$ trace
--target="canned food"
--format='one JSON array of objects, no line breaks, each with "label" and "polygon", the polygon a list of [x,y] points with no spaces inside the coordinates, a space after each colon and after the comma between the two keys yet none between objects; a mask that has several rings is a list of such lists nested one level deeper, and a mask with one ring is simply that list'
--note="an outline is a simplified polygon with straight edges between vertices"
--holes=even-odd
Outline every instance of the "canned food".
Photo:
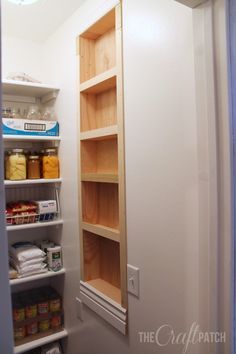
[{"label": "canned food", "polygon": [[49,319],[44,319],[46,320],[41,320],[39,323],[39,332],[43,332],[48,331],[50,327],[50,323]]},{"label": "canned food", "polygon": [[26,335],[26,330],[25,326],[20,327],[14,328],[14,338],[16,341],[19,340],[24,339]]},{"label": "canned food", "polygon": [[59,315],[55,315],[57,316],[53,316],[50,321],[51,327],[53,329],[57,329],[61,327],[62,321],[61,316]]},{"label": "canned food", "polygon": [[38,324],[35,320],[35,322],[33,322],[27,325],[26,327],[26,331],[28,336],[30,335],[34,335],[34,334],[38,333]]}]

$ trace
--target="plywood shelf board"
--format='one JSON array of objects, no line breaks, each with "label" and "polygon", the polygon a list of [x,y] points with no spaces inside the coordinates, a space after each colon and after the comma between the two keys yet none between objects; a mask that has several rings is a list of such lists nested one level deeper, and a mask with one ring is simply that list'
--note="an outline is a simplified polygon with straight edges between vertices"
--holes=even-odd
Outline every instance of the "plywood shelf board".
[{"label": "plywood shelf board", "polygon": [[115,23],[115,9],[113,9],[95,23],[91,26],[85,31],[79,37],[91,39],[96,39],[100,36],[107,32],[112,28],[114,27]]},{"label": "plywood shelf board", "polygon": [[90,93],[95,94],[103,92],[113,88],[116,87],[116,68],[112,68],[112,69],[106,71],[92,78],[87,81],[83,82],[80,86],[80,92],[83,93]]},{"label": "plywood shelf board", "polygon": [[118,183],[118,176],[117,174],[93,173],[82,173],[81,178],[82,181],[104,183]]},{"label": "plywood shelf board", "polygon": [[98,129],[95,129],[83,132],[80,133],[80,139],[81,141],[86,140],[91,140],[95,141],[99,140],[112,139],[116,137],[118,133],[118,129],[117,125],[113,125],[113,126],[106,127]]},{"label": "plywood shelf board", "polygon": [[120,238],[120,234],[118,230],[100,225],[96,224],[91,224],[83,222],[82,223],[82,229],[84,230],[95,234],[112,240],[118,242],[119,242]]},{"label": "plywood shelf board", "polygon": [[121,302],[121,293],[120,289],[112,285],[103,279],[98,278],[93,280],[87,281],[88,284],[96,289],[116,302],[120,304]]}]

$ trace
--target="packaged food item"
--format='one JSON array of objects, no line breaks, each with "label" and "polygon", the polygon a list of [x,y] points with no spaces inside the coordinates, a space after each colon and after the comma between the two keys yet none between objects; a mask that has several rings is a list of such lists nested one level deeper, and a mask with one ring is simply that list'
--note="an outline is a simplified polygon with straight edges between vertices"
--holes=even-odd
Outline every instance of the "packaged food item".
[{"label": "packaged food item", "polygon": [[14,301],[13,299],[13,305],[12,303],[13,309],[13,321],[17,322],[24,321],[25,319],[25,308],[23,303],[17,299]]},{"label": "packaged food item", "polygon": [[30,319],[28,318],[33,318],[37,317],[37,305],[32,299],[28,299],[27,302],[28,305],[27,305],[25,309],[26,317],[26,318]]},{"label": "packaged food item", "polygon": [[44,332],[49,330],[50,326],[50,321],[49,319],[46,319],[39,321],[39,332]]},{"label": "packaged food item", "polygon": [[12,180],[22,180],[26,179],[26,157],[25,157],[23,149],[13,149],[9,157],[9,179]]},{"label": "packaged food item", "polygon": [[60,297],[57,293],[56,291],[52,291],[50,295],[50,303],[49,301],[50,307],[50,312],[57,312],[61,311],[61,301]]},{"label": "packaged food item", "polygon": [[62,324],[62,320],[61,315],[56,315],[52,316],[50,320],[50,324],[51,328],[55,330],[60,328]]},{"label": "packaged food item", "polygon": [[15,327],[14,330],[14,337],[15,341],[17,341],[25,338],[26,336],[26,330],[25,326],[21,326],[23,327]]},{"label": "packaged food item", "polygon": [[29,337],[29,335],[33,335],[37,333],[38,333],[38,325],[37,321],[34,321],[32,322],[26,326],[26,332]]},{"label": "packaged food item", "polygon": [[[7,204],[7,222],[9,219],[9,224],[17,224],[32,223],[36,222],[36,218],[37,216],[36,212],[37,208],[36,204],[34,202],[20,201],[18,202],[12,202]],[[11,215],[13,216],[11,220]]]},{"label": "packaged food item", "polygon": [[38,314],[40,315],[49,313],[49,302],[46,296],[41,292],[40,296],[39,294],[38,305]]},{"label": "packaged food item", "polygon": [[17,272],[13,267],[9,266],[9,279],[16,279],[18,274]]},{"label": "packaged food item", "polygon": [[40,157],[37,155],[30,155],[28,158],[27,171],[27,175],[28,179],[40,179],[41,175],[40,166]]},{"label": "packaged food item", "polygon": [[57,120],[57,118],[53,107],[47,106],[49,107],[46,107],[43,113],[42,118],[43,120],[48,121],[53,121]]},{"label": "packaged food item", "polygon": [[57,211],[57,204],[56,200],[46,200],[44,201],[37,201],[35,202],[37,206],[37,212],[39,215],[39,221],[48,221],[53,220],[56,215]]},{"label": "packaged food item", "polygon": [[43,158],[43,178],[48,179],[52,179],[59,178],[59,160],[58,158],[56,149],[46,149]]},{"label": "packaged food item", "polygon": [[56,272],[62,269],[62,251],[61,246],[54,246],[56,247],[48,248],[47,251],[47,258],[48,266],[49,270]]}]

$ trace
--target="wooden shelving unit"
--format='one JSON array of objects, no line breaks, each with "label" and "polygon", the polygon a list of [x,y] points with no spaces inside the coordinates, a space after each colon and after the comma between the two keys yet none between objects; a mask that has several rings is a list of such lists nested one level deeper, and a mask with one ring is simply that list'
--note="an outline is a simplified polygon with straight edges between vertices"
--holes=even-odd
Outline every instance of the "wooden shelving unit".
[{"label": "wooden shelving unit", "polygon": [[[80,229],[81,251],[81,293],[87,305],[102,316],[102,313],[99,302],[101,295],[105,299],[102,305],[106,310],[106,314],[111,311],[111,316],[107,315],[103,317],[123,333],[125,333],[126,322],[120,326],[120,320],[114,322],[115,314],[105,305],[109,299],[125,312],[127,308],[126,253],[126,239],[124,169],[123,107],[122,56],[121,6],[118,5],[87,30],[78,37],[78,57],[80,77],[79,85],[80,107],[79,155],[80,159],[79,179],[80,201]],[[99,297],[96,305],[94,301],[95,296]],[[94,300],[91,303],[89,297]],[[89,286],[89,290],[85,289]]]}]

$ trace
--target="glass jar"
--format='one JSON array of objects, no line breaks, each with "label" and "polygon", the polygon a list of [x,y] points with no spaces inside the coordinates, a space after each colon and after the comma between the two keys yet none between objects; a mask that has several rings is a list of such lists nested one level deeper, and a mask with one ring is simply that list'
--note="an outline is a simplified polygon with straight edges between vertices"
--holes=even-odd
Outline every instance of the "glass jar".
[{"label": "glass jar", "polygon": [[33,105],[29,107],[29,110],[27,115],[27,119],[32,120],[37,120],[41,119],[41,114],[39,110],[39,107],[37,105]]},{"label": "glass jar", "polygon": [[28,158],[27,171],[27,175],[28,179],[40,179],[41,175],[40,170],[40,157],[37,155],[30,155]]},{"label": "glass jar", "polygon": [[9,180],[10,176],[9,163],[9,158],[11,154],[11,153],[10,149],[9,151],[5,151],[4,161],[5,163],[5,179],[8,180]]},{"label": "glass jar", "polygon": [[52,179],[59,178],[59,160],[58,158],[56,149],[46,149],[44,153],[43,160],[43,178],[48,179]]},{"label": "glass jar", "polygon": [[9,157],[9,179],[12,180],[22,180],[26,179],[26,158],[23,149],[13,149],[10,156]]},{"label": "glass jar", "polygon": [[46,107],[43,113],[42,119],[46,121],[53,121],[57,120],[55,112],[53,107],[48,107],[50,106]]}]

